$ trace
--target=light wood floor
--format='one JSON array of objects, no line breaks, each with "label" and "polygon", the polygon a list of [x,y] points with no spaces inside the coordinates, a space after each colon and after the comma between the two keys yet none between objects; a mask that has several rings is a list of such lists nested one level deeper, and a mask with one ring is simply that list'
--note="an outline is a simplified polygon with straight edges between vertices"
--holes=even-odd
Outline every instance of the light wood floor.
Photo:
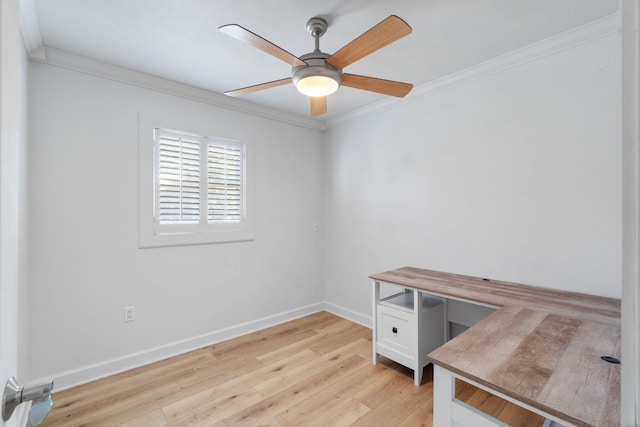
[{"label": "light wood floor", "polygon": [[[386,359],[374,366],[371,361],[371,330],[325,312],[321,312],[261,331],[54,394],[54,408],[42,426],[180,426],[184,425],[311,426],[432,426],[432,370],[426,367],[422,387],[414,387],[412,371]],[[513,426],[541,426],[542,419],[500,399],[465,384],[459,384],[457,397]]]}]

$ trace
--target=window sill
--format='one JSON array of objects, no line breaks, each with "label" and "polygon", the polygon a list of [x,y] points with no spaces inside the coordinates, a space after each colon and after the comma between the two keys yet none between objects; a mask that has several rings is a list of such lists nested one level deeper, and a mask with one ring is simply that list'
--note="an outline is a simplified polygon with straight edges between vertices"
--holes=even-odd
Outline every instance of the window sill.
[{"label": "window sill", "polygon": [[225,231],[194,232],[182,233],[145,234],[140,234],[138,245],[140,249],[159,247],[182,246],[208,244],[238,242],[250,241],[254,240],[253,234],[253,230],[238,230],[230,231]]}]

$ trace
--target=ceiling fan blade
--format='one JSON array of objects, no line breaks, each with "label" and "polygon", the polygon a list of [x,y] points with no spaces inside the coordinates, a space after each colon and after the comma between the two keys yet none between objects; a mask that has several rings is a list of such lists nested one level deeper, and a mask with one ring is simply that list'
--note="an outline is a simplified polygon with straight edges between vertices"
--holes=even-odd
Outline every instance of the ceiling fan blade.
[{"label": "ceiling fan blade", "polygon": [[342,77],[342,85],[345,86],[384,94],[399,97],[404,97],[410,92],[413,87],[412,84],[364,76],[345,73]]},{"label": "ceiling fan blade", "polygon": [[224,92],[225,95],[235,97],[252,93],[258,91],[287,84],[292,82],[292,78],[287,78],[264,83],[247,87],[230,91]]},{"label": "ceiling fan blade", "polygon": [[339,69],[342,69],[349,65],[383,47],[411,33],[412,29],[405,21],[394,15],[393,14],[354,40],[326,59],[328,63]]},{"label": "ceiling fan blade", "polygon": [[219,30],[224,33],[241,41],[251,45],[293,66],[302,66],[307,64],[292,54],[267,40],[248,30],[236,24],[230,24],[219,27]]},{"label": "ceiling fan blade", "polygon": [[323,97],[310,97],[311,115],[314,116],[325,114],[327,111],[327,96]]}]

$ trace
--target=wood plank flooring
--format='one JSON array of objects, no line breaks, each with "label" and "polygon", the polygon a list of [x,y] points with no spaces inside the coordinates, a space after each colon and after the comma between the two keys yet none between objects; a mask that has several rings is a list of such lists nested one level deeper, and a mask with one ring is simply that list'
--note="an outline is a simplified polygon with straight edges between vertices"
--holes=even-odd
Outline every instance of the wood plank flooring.
[{"label": "wood plank flooring", "polygon": [[[377,365],[371,364],[371,330],[326,312],[321,312],[306,317],[70,389],[53,394],[54,407],[42,426],[232,426],[236,425],[259,426],[432,426],[432,369],[427,366],[421,388],[413,386],[413,371],[385,358]],[[512,426],[540,426],[544,420],[535,415],[464,383],[459,383],[457,397]]]}]

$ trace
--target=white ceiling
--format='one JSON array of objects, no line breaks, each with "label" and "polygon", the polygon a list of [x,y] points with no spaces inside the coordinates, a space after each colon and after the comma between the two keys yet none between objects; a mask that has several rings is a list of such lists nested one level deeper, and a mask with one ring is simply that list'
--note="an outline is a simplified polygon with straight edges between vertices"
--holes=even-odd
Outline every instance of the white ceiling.
[{"label": "white ceiling", "polygon": [[[231,23],[239,24],[298,56],[312,51],[314,41],[305,28],[307,20],[314,16],[324,17],[329,23],[328,31],[321,39],[321,51],[332,53],[391,14],[401,16],[413,29],[412,34],[347,67],[346,72],[411,83],[418,86],[524,46],[616,12],[618,8],[617,0],[328,0],[321,1],[289,0],[33,0],[41,38],[44,45],[218,93],[290,76],[290,67],[281,61],[219,32],[217,27]],[[308,99],[297,92],[291,84],[244,96],[244,100],[303,116],[309,116]],[[328,113],[318,118],[326,120],[384,99],[384,95],[344,87],[328,98]]]}]

